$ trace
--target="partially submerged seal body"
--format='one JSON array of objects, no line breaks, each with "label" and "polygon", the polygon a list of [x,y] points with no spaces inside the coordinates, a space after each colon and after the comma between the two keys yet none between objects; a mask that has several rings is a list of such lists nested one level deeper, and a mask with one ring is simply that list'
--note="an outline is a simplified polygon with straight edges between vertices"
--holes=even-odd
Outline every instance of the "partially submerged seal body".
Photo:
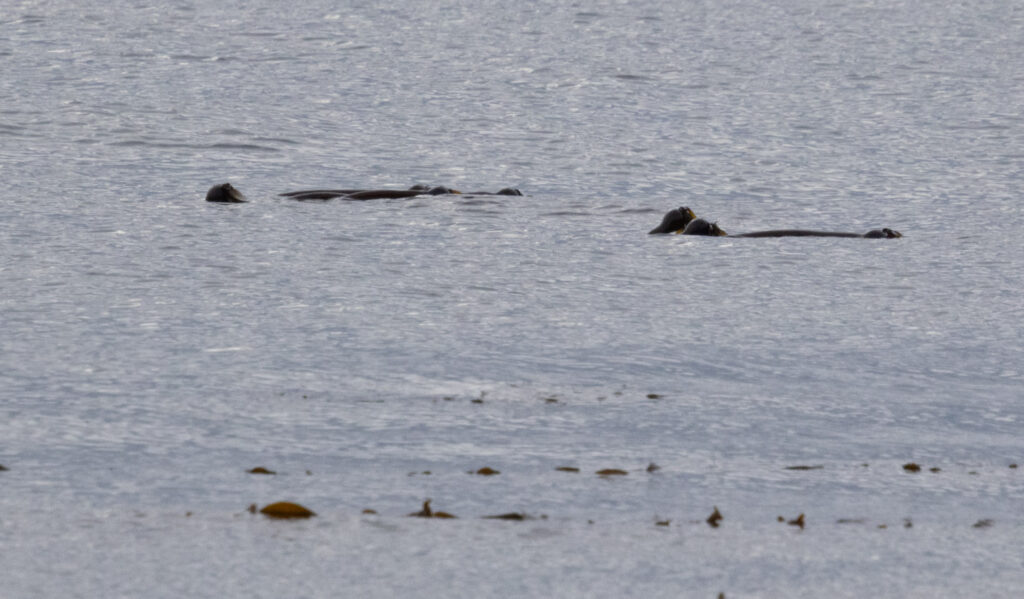
[{"label": "partially submerged seal body", "polygon": [[206,196],[206,201],[210,202],[237,203],[246,202],[245,196],[229,183],[224,183],[212,186],[209,190]]},{"label": "partially submerged seal body", "polygon": [[886,228],[875,229],[863,234],[856,233],[823,231],[790,229],[780,230],[770,230],[733,235],[733,237],[786,237],[790,236],[801,237],[830,237],[853,238],[898,238],[903,237],[901,233],[892,229]]},{"label": "partially submerged seal body", "polygon": [[380,199],[390,199],[414,197],[420,195],[432,195],[457,194],[462,192],[442,186],[430,187],[417,185],[405,190],[375,189],[325,189],[296,191],[279,194],[280,196],[300,200],[328,200],[338,198],[357,201]]},{"label": "partially submerged seal body", "polygon": [[516,188],[504,188],[496,192],[463,192],[443,186],[415,185],[406,190],[376,189],[322,189],[295,191],[279,194],[280,196],[300,200],[324,200],[339,199],[355,201],[360,201],[382,199],[398,199],[414,197],[422,195],[444,195],[451,194],[474,195],[498,195],[519,196],[523,194]]},{"label": "partially submerged seal body", "polygon": [[664,217],[661,224],[650,232],[650,234],[677,233],[688,235],[745,237],[755,238],[766,237],[827,237],[854,238],[899,238],[903,236],[900,232],[887,228],[875,229],[863,234],[858,233],[792,229],[770,230],[729,235],[715,223],[696,217],[692,210],[686,207],[670,210]]},{"label": "partially submerged seal body", "polygon": [[516,188],[503,188],[496,192],[478,191],[468,192],[464,192],[464,195],[493,195],[516,196],[523,196],[522,192]]},{"label": "partially submerged seal body", "polygon": [[297,199],[320,200],[326,200],[335,198],[340,196],[344,196],[366,190],[352,189],[321,189],[319,190],[308,190],[289,192],[279,194],[279,196],[285,197],[289,197]]}]

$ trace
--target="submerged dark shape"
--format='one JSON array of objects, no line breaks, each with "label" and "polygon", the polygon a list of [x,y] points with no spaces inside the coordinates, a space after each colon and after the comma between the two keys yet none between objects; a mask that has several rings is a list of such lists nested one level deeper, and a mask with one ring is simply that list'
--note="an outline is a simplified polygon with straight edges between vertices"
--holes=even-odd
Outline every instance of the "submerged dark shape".
[{"label": "submerged dark shape", "polygon": [[462,192],[466,195],[493,195],[516,196],[523,196],[522,192],[516,188],[503,188],[496,192],[479,191],[467,192]]},{"label": "submerged dark shape", "polygon": [[890,228],[875,229],[863,234],[858,233],[792,229],[769,230],[730,235],[714,223],[695,217],[694,213],[688,208],[682,207],[668,212],[659,226],[649,233],[670,233],[675,232],[687,235],[746,237],[752,238],[769,237],[829,237],[852,238],[901,238],[902,234]]},{"label": "submerged dark shape", "polygon": [[773,230],[754,232],[733,235],[733,237],[785,237],[789,236],[806,237],[830,237],[853,238],[901,238],[902,234],[892,229],[886,228],[875,229],[863,234],[846,232],[839,232],[793,229]]},{"label": "submerged dark shape", "polygon": [[396,199],[409,198],[424,195],[449,195],[447,194],[522,196],[522,192],[515,188],[504,188],[496,192],[479,191],[469,192],[464,192],[444,186],[430,186],[419,184],[404,190],[382,189],[316,189],[287,192],[278,195],[282,197],[286,197],[302,201],[313,200],[329,200],[339,198],[344,200],[359,201],[382,199]]},{"label": "submerged dark shape", "polygon": [[209,190],[206,196],[206,201],[210,202],[237,203],[246,202],[245,196],[229,183],[224,183],[212,186]]},{"label": "submerged dark shape", "polygon": [[281,193],[280,196],[300,200],[328,200],[338,198],[357,201],[380,199],[396,199],[414,197],[420,195],[430,195],[461,194],[458,190],[442,186],[429,187],[424,185],[415,185],[406,190],[376,189],[325,189],[305,190]]},{"label": "submerged dark shape", "polygon": [[326,200],[348,195],[365,190],[353,189],[320,189],[318,190],[306,190],[282,193],[278,196],[309,200]]},{"label": "submerged dark shape", "polygon": [[664,234],[680,232],[693,220],[696,218],[695,213],[688,207],[680,207],[667,212],[660,225],[648,232],[651,234]]},{"label": "submerged dark shape", "polygon": [[503,188],[496,192],[480,191],[464,192],[452,189],[442,186],[433,187],[422,184],[417,184],[408,189],[434,195],[438,195],[448,193],[467,195],[496,195],[519,196],[523,195],[519,189],[509,187]]}]

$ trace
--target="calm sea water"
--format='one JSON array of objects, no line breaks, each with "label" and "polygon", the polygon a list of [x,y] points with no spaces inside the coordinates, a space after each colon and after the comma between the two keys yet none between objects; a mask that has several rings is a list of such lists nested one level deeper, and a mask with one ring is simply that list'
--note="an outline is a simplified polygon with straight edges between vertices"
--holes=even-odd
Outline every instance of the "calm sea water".
[{"label": "calm sea water", "polygon": [[[1001,2],[792,2],[417,3],[131,2],[13,2],[0,7],[0,460],[0,561],[5,597],[495,596],[624,597],[1019,596],[1024,590],[1023,521],[1024,463],[1024,223],[1019,196],[1024,176],[1024,8]],[[766,228],[899,229],[901,240],[690,238],[646,235],[667,210],[682,204],[735,233]],[[417,182],[487,190],[518,186],[525,197],[444,197],[366,202],[293,202],[275,194],[314,187],[407,187]],[[320,514],[308,522],[271,522],[244,512],[247,505],[296,500]],[[219,206],[202,201],[207,187],[225,180],[237,185],[252,202]],[[456,521],[406,519],[428,497]],[[506,523],[477,517],[515,511],[535,519]],[[726,518],[716,530],[703,523],[716,505]],[[618,467],[629,475],[604,480],[593,472]],[[272,468],[276,477],[245,474],[254,465]],[[805,513],[805,529],[778,523]],[[486,465],[501,475],[467,475]]]}]

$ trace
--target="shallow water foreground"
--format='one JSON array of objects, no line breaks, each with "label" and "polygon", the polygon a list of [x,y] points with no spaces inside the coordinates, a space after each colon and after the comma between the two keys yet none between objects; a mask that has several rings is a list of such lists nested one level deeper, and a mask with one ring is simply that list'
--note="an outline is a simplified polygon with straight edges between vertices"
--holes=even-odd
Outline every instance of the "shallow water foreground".
[{"label": "shallow water foreground", "polygon": [[302,523],[272,521],[227,514],[198,514],[186,519],[182,515],[157,512],[126,514],[100,512],[77,515],[73,533],[51,521],[18,519],[17,536],[35,541],[21,553],[6,557],[9,584],[25,596],[48,596],[54,594],[170,597],[175,596],[418,596],[590,596],[715,597],[724,590],[727,597],[766,596],[948,596],[950,579],[984,597],[1011,597],[1020,586],[1019,570],[1005,559],[1020,538],[1020,529],[961,529],[917,524],[911,529],[829,524],[811,526],[802,531],[772,526],[747,526],[733,522],[714,530],[698,524],[654,528],[650,523],[509,522],[394,520],[330,513]]}]

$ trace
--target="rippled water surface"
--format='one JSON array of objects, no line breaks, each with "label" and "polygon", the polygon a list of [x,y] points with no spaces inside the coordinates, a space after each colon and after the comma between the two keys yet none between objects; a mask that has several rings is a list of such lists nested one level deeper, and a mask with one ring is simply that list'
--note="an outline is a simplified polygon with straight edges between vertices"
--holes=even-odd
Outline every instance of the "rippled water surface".
[{"label": "rippled water surface", "polygon": [[[0,9],[0,460],[0,557],[5,597],[334,597],[338,596],[751,597],[1018,597],[1024,592],[1021,552],[1024,443],[1024,222],[1020,201],[1024,160],[1024,9],[1011,3],[833,2],[352,3],[314,1],[284,6],[274,2],[15,2]],[[771,228],[903,231],[900,240],[647,236],[668,209],[682,205],[734,232]],[[470,191],[518,187],[526,196],[425,196],[407,200],[296,202],[276,194],[301,188],[405,188],[420,182]],[[304,522],[271,522],[244,509],[281,500],[298,501],[319,514]],[[252,201],[234,206],[203,202],[208,186],[230,180]],[[457,521],[405,518],[428,498]],[[511,512],[528,515],[522,523],[478,519]],[[716,506],[725,517],[717,529],[703,522]],[[625,470],[626,476],[596,477],[604,467]],[[804,529],[782,523],[804,513]],[[246,474],[266,465],[276,476]]]}]

